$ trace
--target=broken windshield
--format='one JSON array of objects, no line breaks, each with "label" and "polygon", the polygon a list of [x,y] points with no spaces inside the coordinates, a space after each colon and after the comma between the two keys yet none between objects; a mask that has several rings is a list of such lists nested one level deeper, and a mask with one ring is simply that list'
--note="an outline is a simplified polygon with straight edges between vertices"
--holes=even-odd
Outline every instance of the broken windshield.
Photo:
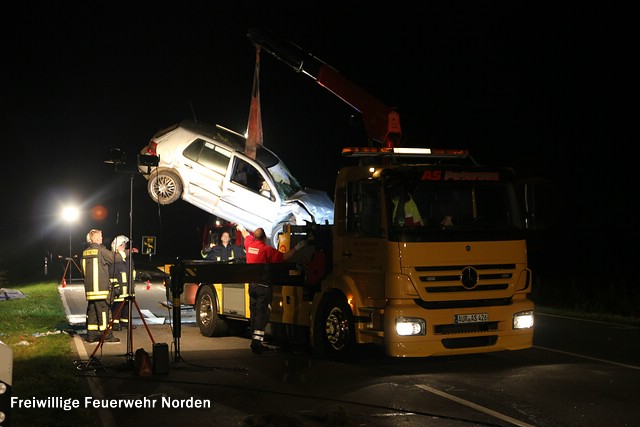
[{"label": "broken windshield", "polygon": [[290,198],[302,188],[299,182],[291,173],[283,162],[271,151],[263,147],[258,147],[256,154],[256,159],[267,171],[271,176],[276,186],[276,190],[282,199],[285,200]]}]

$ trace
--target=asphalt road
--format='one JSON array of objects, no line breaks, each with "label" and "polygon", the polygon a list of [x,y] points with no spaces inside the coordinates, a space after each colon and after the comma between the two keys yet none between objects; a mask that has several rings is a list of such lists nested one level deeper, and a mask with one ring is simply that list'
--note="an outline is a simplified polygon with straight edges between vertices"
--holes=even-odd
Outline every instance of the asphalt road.
[{"label": "asphalt road", "polygon": [[[248,339],[240,337],[208,338],[200,335],[192,311],[184,310],[179,330],[164,303],[166,298],[163,285],[137,286],[136,301],[143,312],[148,329],[134,316],[137,327],[131,331],[114,332],[123,340],[120,344],[106,344],[102,347],[84,342],[79,334],[73,341],[79,357],[74,368],[87,377],[95,402],[147,402],[148,407],[96,409],[101,426],[217,425],[354,426],[593,426],[606,425],[610,427],[640,425],[640,410],[637,406],[640,380],[640,328],[542,315],[537,315],[533,349],[456,357],[396,359],[384,356],[378,348],[362,348],[356,362],[342,363],[314,358],[302,349],[278,348],[259,356],[250,352]],[[156,360],[162,360],[168,354],[167,372],[139,376],[131,352],[143,347]],[[82,290],[73,285],[59,290],[69,309],[70,321],[82,318]],[[167,344],[167,351],[153,354],[154,344]],[[211,405],[206,408],[188,407],[196,404]]]}]

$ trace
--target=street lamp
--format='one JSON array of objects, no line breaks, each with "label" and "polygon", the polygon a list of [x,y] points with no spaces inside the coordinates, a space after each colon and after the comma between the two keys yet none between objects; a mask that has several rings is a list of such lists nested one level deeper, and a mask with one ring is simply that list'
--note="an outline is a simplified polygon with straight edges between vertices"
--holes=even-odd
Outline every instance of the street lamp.
[{"label": "street lamp", "polygon": [[80,212],[78,208],[74,206],[65,206],[62,211],[62,217],[69,225],[69,257],[67,263],[67,268],[69,271],[69,284],[71,284],[72,278],[72,269],[70,268],[70,264],[73,260],[72,255],[72,224],[76,222],[79,217]]}]

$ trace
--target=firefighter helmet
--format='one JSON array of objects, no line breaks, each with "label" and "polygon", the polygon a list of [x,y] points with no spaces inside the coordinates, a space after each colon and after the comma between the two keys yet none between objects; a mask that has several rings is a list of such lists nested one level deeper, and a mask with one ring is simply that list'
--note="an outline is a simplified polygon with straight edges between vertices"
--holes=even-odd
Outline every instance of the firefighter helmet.
[{"label": "firefighter helmet", "polygon": [[112,250],[114,251],[120,246],[129,242],[129,238],[123,235],[117,235],[112,242],[111,247],[112,245]]}]

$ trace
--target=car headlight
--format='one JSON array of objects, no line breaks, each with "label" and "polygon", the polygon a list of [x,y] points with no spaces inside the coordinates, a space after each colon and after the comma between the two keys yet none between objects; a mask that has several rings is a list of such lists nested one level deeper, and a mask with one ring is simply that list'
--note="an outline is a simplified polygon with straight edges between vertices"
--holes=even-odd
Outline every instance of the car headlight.
[{"label": "car headlight", "polygon": [[513,330],[532,328],[534,323],[534,311],[525,311],[523,312],[519,312],[514,314],[513,319]]},{"label": "car headlight", "polygon": [[426,335],[426,323],[424,319],[418,318],[413,318],[397,317],[396,320],[396,333],[400,336],[405,336]]}]

